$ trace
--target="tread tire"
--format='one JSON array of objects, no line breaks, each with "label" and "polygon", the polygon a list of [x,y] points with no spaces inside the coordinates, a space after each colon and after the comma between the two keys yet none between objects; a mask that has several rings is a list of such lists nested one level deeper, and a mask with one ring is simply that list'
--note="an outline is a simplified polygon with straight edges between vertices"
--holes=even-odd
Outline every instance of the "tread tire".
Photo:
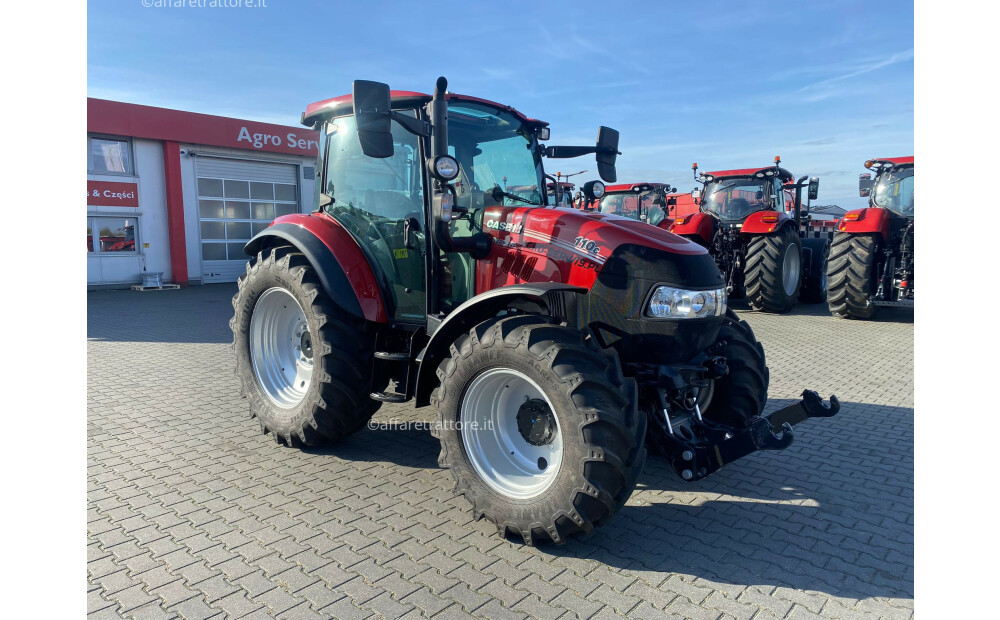
[{"label": "tread tire", "polygon": [[[242,382],[242,395],[248,399],[251,417],[257,417],[263,432],[272,432],[277,441],[290,447],[313,446],[339,441],[361,429],[382,404],[369,398],[370,376],[374,351],[374,338],[368,323],[345,312],[330,299],[320,285],[315,269],[302,254],[287,246],[265,249],[247,263],[246,272],[238,279],[238,291],[233,298],[234,315],[229,324],[234,336],[232,347],[236,357],[236,374]],[[252,313],[257,300],[262,293],[272,287],[282,287],[293,295],[305,312],[315,352],[312,382],[304,398],[292,409],[278,408],[260,388],[252,363],[249,336]]]},{"label": "tread tire", "polygon": [[877,312],[877,307],[871,303],[875,290],[877,274],[876,265],[879,241],[876,234],[853,234],[836,232],[831,247],[827,271],[829,309],[835,317],[850,319],[873,319]]},{"label": "tread tire", "polygon": [[[751,235],[747,244],[745,267],[745,284],[748,303],[756,310],[773,313],[785,313],[792,309],[796,303],[801,285],[803,264],[802,259],[802,243],[793,225],[786,225],[776,232],[765,235]],[[798,246],[800,271],[799,281],[790,295],[785,292],[783,284],[783,260],[790,245]]]},{"label": "tread tire", "polygon": [[[451,346],[451,355],[440,364],[437,374],[441,384],[431,394],[431,403],[438,408],[438,424],[433,433],[441,442],[440,465],[451,470],[456,483],[456,491],[472,503],[475,518],[492,521],[501,536],[518,535],[530,546],[547,542],[564,543],[572,536],[586,533],[605,523],[628,501],[646,460],[646,417],[637,407],[637,387],[634,380],[623,376],[615,351],[601,349],[592,339],[585,340],[583,332],[553,323],[549,318],[535,315],[518,315],[489,319],[464,334]],[[481,479],[470,462],[456,424],[467,385],[485,369],[505,366],[530,375],[553,405],[563,438],[563,463],[553,483],[537,497],[515,500],[499,493]]]},{"label": "tread tire", "polygon": [[720,354],[726,357],[729,373],[724,377],[716,379],[712,399],[702,414],[705,419],[737,428],[747,428],[752,419],[762,415],[766,403],[769,384],[769,373],[763,347],[757,340],[748,323],[739,319],[733,311],[728,310],[717,338],[725,343]]}]

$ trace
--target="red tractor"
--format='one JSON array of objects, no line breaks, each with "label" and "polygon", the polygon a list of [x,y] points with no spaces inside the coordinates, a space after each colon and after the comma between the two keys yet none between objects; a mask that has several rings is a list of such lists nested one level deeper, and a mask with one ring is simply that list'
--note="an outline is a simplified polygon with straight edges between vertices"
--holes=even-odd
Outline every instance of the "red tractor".
[{"label": "red tractor", "polygon": [[632,183],[611,185],[606,186],[597,208],[598,212],[623,216],[648,223],[667,231],[672,220],[670,216],[667,196],[677,190],[668,184],[658,183]]},{"label": "red tractor", "polygon": [[817,197],[819,179],[803,177],[796,182],[789,171],[780,167],[780,158],[776,157],[774,166],[698,173],[697,163],[693,165],[696,180],[703,183],[699,212],[677,218],[669,230],[707,247],[725,276],[728,289],[733,298],[746,297],[754,309],[781,314],[792,309],[797,299],[814,303],[823,302],[826,289],[825,264],[829,249],[829,239],[808,237],[804,233],[801,189],[807,187],[810,201]]},{"label": "red tractor", "polygon": [[[315,213],[281,216],[245,246],[250,260],[239,281],[231,323],[239,378],[261,429],[291,447],[342,440],[363,427],[383,402],[409,402],[436,407],[441,466],[451,469],[458,491],[471,502],[475,516],[494,522],[501,535],[520,535],[527,544],[564,540],[602,524],[625,505],[644,466],[648,445],[664,455],[683,480],[697,480],[756,450],[785,448],[792,440],[792,425],[810,417],[834,415],[840,405],[807,391],[802,401],[763,417],[769,378],[764,352],[748,325],[727,309],[725,283],[710,255],[700,246],[628,218],[548,206],[542,158],[570,158],[595,152],[600,177],[614,182],[618,132],[600,127],[596,147],[545,146],[549,125],[501,104],[447,92],[447,80],[439,78],[432,96],[356,80],[351,94],[308,105],[302,121],[321,135]],[[598,181],[583,186],[591,197]]]},{"label": "red tractor", "polygon": [[829,285],[828,301],[831,312],[840,318],[873,319],[879,306],[914,307],[914,156],[894,158],[874,159],[865,162],[865,167],[875,172],[875,180],[869,172],[861,175],[859,184],[860,196],[869,198],[869,207],[847,212],[839,221],[833,237],[827,273]]}]

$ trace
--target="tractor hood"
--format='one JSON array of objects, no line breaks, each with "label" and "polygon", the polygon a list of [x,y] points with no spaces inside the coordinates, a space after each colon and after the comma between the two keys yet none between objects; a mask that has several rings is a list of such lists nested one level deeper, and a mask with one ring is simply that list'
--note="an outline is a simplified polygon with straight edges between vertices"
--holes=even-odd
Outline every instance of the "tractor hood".
[{"label": "tractor hood", "polygon": [[627,251],[634,255],[637,251],[658,257],[656,262],[669,262],[679,266],[677,274],[657,276],[640,264],[632,265],[636,276],[644,278],[669,278],[676,284],[689,284],[699,288],[717,287],[720,277],[713,259],[702,246],[649,224],[621,216],[561,208],[495,206],[486,208],[483,213],[482,230],[495,238],[490,258],[496,261],[497,272],[491,280],[492,286],[530,281],[556,281],[590,288],[612,258]]},{"label": "tractor hood", "polygon": [[709,290],[724,287],[725,282],[714,260],[702,246],[648,224],[620,216],[560,208],[494,206],[483,210],[482,230],[495,239],[489,256],[479,262],[477,290],[482,291],[525,282],[559,282],[586,288],[590,292],[580,304],[582,323],[591,327],[605,346],[613,346],[624,361],[660,364],[686,361],[710,345],[717,335],[723,317],[715,316],[683,321],[649,318],[645,312],[650,295],[657,286],[664,285],[691,290]]}]

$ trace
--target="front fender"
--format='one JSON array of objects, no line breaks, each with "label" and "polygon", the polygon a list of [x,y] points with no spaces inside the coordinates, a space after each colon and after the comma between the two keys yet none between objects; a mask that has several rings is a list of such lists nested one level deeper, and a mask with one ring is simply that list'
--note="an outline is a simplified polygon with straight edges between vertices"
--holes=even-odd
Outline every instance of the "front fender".
[{"label": "front fender", "polygon": [[315,270],[326,293],[334,302],[353,315],[375,322],[384,323],[388,322],[388,314],[376,276],[366,256],[351,234],[332,218],[316,214],[293,214],[279,218],[247,243],[243,251],[253,257],[261,249],[280,244],[291,244],[303,253]]},{"label": "front fender", "polygon": [[779,211],[766,210],[754,212],[747,216],[742,225],[740,232],[744,234],[768,234],[790,223],[794,226],[794,219],[787,213]]},{"label": "front fender", "polygon": [[877,233],[881,234],[883,240],[888,240],[889,234],[890,212],[883,208],[870,207],[848,211],[837,223],[837,231],[850,234]]},{"label": "front fender", "polygon": [[669,232],[679,235],[688,236],[696,236],[703,240],[704,245],[711,243],[713,235],[713,219],[711,215],[699,212],[679,217],[670,225]]},{"label": "front fender", "polygon": [[431,393],[437,384],[436,369],[449,352],[449,348],[459,336],[483,321],[493,317],[515,300],[521,299],[540,304],[550,314],[558,319],[566,319],[573,311],[571,307],[575,301],[576,295],[588,293],[586,288],[555,282],[543,282],[504,286],[476,295],[460,305],[441,321],[430,335],[430,339],[416,359],[418,366],[415,394],[417,407],[428,405]]}]

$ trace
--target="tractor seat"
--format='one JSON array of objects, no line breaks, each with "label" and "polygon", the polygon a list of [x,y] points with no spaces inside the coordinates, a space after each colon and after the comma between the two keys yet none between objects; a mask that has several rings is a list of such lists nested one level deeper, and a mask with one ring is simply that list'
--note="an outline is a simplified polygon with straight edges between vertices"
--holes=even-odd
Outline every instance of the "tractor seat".
[{"label": "tractor seat", "polygon": [[730,219],[737,219],[741,218],[749,212],[750,208],[750,204],[746,199],[740,198],[735,198],[730,201],[726,210],[726,217]]}]

